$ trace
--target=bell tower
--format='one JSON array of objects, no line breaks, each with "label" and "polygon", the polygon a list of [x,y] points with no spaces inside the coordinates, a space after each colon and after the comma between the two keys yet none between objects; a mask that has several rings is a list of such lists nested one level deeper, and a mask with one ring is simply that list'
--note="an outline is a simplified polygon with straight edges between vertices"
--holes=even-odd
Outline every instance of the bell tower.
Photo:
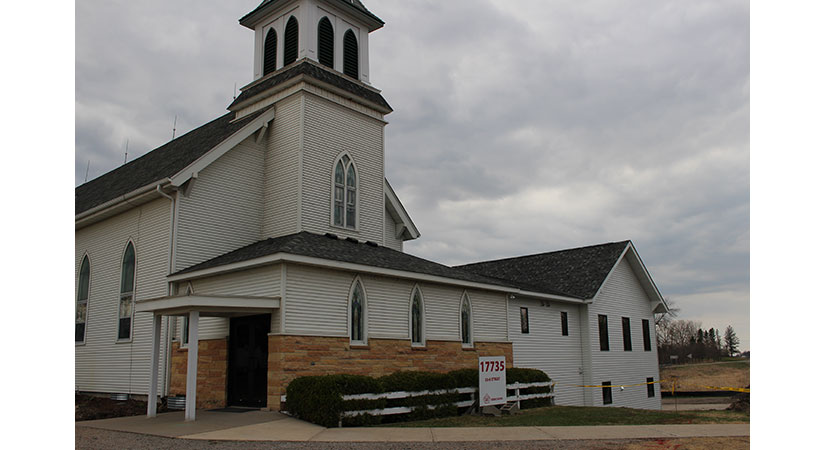
[{"label": "bell tower", "polygon": [[257,8],[240,19],[241,24],[255,32],[253,80],[257,80],[305,58],[312,60],[356,80],[369,84],[369,33],[384,26],[384,22],[372,13],[358,0],[264,0]]}]

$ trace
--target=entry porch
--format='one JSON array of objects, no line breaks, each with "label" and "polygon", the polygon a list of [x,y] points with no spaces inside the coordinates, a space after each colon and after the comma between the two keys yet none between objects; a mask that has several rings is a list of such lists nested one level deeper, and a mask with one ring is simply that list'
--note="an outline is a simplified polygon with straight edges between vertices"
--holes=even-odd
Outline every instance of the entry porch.
[{"label": "entry porch", "polygon": [[186,399],[184,417],[185,421],[195,421],[196,415],[199,327],[199,318],[204,317],[215,317],[236,318],[266,314],[271,314],[281,307],[281,297],[197,295],[188,294],[136,301],[135,312],[153,313],[152,339],[147,417],[157,416],[157,405],[161,326],[162,317],[188,317],[188,351],[186,369]]}]

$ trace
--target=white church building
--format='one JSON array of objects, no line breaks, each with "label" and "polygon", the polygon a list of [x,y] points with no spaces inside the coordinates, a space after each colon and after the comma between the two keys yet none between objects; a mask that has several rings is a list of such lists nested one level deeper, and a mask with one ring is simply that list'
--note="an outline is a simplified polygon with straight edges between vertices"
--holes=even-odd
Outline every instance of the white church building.
[{"label": "white church building", "polygon": [[239,21],[255,33],[254,79],[228,107],[229,112],[75,189],[76,271],[75,386],[79,392],[116,393],[153,398],[186,395],[187,419],[195,418],[195,408],[250,406],[278,410],[287,384],[297,376],[341,373],[383,375],[402,370],[446,371],[475,366],[479,356],[505,356],[508,366],[542,369],[556,382],[556,404],[661,408],[658,379],[654,314],[667,310],[662,297],[630,240],[451,267],[404,253],[404,243],[421,235],[385,176],[384,130],[391,107],[369,80],[369,36],[385,24],[357,0],[266,0]]}]

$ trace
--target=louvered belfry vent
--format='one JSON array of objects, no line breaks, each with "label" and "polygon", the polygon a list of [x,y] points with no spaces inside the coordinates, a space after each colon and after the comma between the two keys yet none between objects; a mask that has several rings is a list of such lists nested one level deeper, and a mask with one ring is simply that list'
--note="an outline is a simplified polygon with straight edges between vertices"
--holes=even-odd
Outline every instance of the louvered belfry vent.
[{"label": "louvered belfry vent", "polygon": [[277,58],[277,35],[274,29],[270,29],[267,34],[264,45],[264,51],[263,74],[264,76],[275,71]]},{"label": "louvered belfry vent", "polygon": [[358,43],[354,33],[350,29],[345,33],[343,42],[344,52],[344,65],[343,70],[344,74],[356,79],[358,79],[358,74],[359,70],[358,63]]},{"label": "louvered belfry vent", "polygon": [[334,61],[334,31],[331,23],[327,17],[323,17],[318,24],[318,48],[319,62],[323,65],[333,69]]},{"label": "louvered belfry vent", "polygon": [[288,65],[297,60],[298,54],[299,37],[298,22],[294,16],[291,16],[288,21],[284,33],[284,66]]}]

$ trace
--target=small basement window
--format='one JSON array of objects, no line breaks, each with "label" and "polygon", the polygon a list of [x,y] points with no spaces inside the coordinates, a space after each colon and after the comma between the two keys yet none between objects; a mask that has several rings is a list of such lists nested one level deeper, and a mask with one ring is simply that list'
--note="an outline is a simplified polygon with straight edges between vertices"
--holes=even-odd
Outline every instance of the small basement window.
[{"label": "small basement window", "polygon": [[603,381],[602,385],[603,405],[608,405],[613,403],[612,398],[612,388],[611,381]]}]

